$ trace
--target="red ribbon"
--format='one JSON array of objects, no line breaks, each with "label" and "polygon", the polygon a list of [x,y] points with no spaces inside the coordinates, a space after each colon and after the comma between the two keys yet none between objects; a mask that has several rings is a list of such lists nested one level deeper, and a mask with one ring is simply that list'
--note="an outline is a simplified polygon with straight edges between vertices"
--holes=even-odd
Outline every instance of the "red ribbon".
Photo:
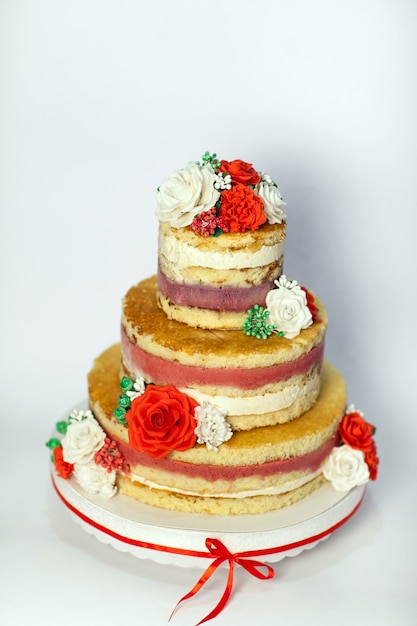
[{"label": "red ribbon", "polygon": [[[210,620],[219,614],[225,606],[232,593],[234,573],[234,564],[242,566],[251,574],[261,580],[266,580],[274,577],[274,570],[262,562],[256,561],[247,557],[272,555],[310,544],[326,537],[339,528],[350,519],[361,505],[364,495],[348,515],[329,528],[317,534],[306,539],[296,541],[289,544],[251,551],[232,554],[220,540],[207,538],[205,542],[208,551],[196,551],[155,544],[123,536],[91,519],[66,500],[61,493],[53,479],[53,485],[58,495],[66,506],[83,521],[102,532],[122,542],[138,547],[180,555],[202,558],[215,558],[191,591],[179,600],[169,619],[171,619],[181,602],[194,596],[209,579],[219,566],[225,561],[229,561],[229,572],[226,587],[222,597],[216,607],[200,622],[196,626]],[[266,574],[262,573],[259,568],[266,568]]]},{"label": "red ribbon", "polygon": [[[234,575],[234,565],[240,565],[252,575],[261,580],[267,580],[273,578],[274,574],[273,568],[261,562],[243,557],[240,553],[232,554],[220,540],[213,538],[207,538],[205,544],[209,552],[215,560],[210,564],[191,591],[181,598],[174,609],[169,619],[170,620],[182,602],[194,596],[203,586],[222,563],[228,560],[229,566],[229,571],[226,586],[222,596],[215,608],[203,619],[195,626],[197,626],[216,617],[222,611],[232,594]],[[262,569],[266,570],[264,574]]]}]

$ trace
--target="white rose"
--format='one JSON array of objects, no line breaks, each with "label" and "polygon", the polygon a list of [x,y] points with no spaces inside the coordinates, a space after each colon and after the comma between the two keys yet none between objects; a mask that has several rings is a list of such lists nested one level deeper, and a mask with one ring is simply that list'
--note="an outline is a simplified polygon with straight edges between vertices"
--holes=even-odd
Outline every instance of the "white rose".
[{"label": "white rose", "polygon": [[106,468],[91,461],[90,463],[82,464],[76,464],[74,467],[74,475],[77,481],[86,492],[93,495],[97,494],[105,498],[110,498],[117,492],[117,488],[115,486],[116,474],[115,470],[108,472]]},{"label": "white rose", "polygon": [[254,191],[256,195],[260,197],[264,205],[264,210],[269,223],[273,224],[280,223],[287,217],[282,209],[285,204],[278,189],[274,184],[270,184],[261,180],[256,186]]},{"label": "white rose", "polygon": [[301,330],[310,326],[313,322],[311,313],[307,305],[307,299],[305,293],[295,281],[288,281],[284,275],[280,277],[279,281],[274,281],[278,288],[269,291],[266,297],[266,305],[270,314],[268,319],[268,323],[275,324],[278,331],[283,332],[285,337],[291,339],[297,336]]},{"label": "white rose", "polygon": [[369,469],[364,459],[364,453],[360,450],[356,450],[347,445],[334,448],[323,466],[323,474],[327,480],[329,480],[337,491],[347,491],[356,486],[365,484],[369,479]]},{"label": "white rose", "polygon": [[95,452],[99,450],[103,445],[106,437],[105,433],[91,413],[90,415],[80,421],[70,421],[65,436],[62,440],[63,455],[65,462],[82,464],[90,462],[93,459]]},{"label": "white rose", "polygon": [[233,433],[230,425],[225,418],[225,413],[210,403],[204,401],[201,405],[197,406],[194,413],[197,421],[197,426],[195,430],[197,437],[197,443],[201,444],[205,443],[208,450],[218,451],[218,446],[232,437]]},{"label": "white rose", "polygon": [[191,162],[187,167],[174,173],[161,184],[157,193],[157,208],[156,213],[159,220],[169,222],[172,227],[179,228],[190,225],[197,214],[210,209],[215,205],[221,193],[214,186],[217,179],[210,165],[201,166]]}]

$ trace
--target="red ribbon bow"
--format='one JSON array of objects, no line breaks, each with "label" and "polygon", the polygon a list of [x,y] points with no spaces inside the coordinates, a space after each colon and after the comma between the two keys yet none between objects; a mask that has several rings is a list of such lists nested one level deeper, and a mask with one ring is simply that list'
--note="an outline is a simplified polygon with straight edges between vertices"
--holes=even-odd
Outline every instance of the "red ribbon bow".
[{"label": "red ribbon bow", "polygon": [[[273,568],[261,562],[246,558],[244,553],[240,553],[232,554],[221,541],[217,539],[207,538],[205,544],[209,552],[215,559],[208,567],[192,589],[180,599],[170,616],[170,620],[182,602],[194,596],[205,584],[220,565],[225,561],[229,561],[229,571],[226,586],[222,596],[215,608],[204,618],[195,626],[197,626],[216,617],[222,611],[232,594],[234,575],[234,565],[236,564],[241,566],[252,575],[261,580],[267,580],[273,578],[274,574]],[[265,572],[261,571],[264,568]]]},{"label": "red ribbon bow", "polygon": [[[84,522],[121,542],[138,547],[179,555],[190,556],[201,558],[208,558],[212,556],[216,559],[207,569],[192,590],[179,601],[169,619],[173,616],[180,603],[196,594],[219,566],[225,561],[229,562],[229,573],[226,588],[220,601],[213,611],[202,620],[197,626],[217,616],[225,606],[232,592],[234,568],[235,563],[245,568],[249,573],[261,580],[266,580],[274,577],[274,570],[270,567],[261,562],[255,561],[247,557],[275,554],[285,552],[301,547],[313,544],[328,536],[339,528],[351,518],[362,503],[365,493],[364,491],[353,509],[347,515],[332,526],[315,535],[283,545],[234,554],[231,554],[220,540],[207,538],[205,544],[209,552],[203,552],[170,546],[164,546],[124,536],[88,517],[76,507],[66,500],[60,491],[53,476],[53,484],[59,496],[67,507]],[[258,568],[266,568],[266,574],[262,573]]]}]

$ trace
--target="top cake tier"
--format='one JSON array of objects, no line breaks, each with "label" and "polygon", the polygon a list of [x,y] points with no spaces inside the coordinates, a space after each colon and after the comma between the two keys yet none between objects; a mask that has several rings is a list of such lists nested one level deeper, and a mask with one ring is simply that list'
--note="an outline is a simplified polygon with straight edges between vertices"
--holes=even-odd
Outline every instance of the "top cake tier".
[{"label": "top cake tier", "polygon": [[263,305],[268,293],[282,273],[283,267],[285,231],[285,215],[282,209],[284,203],[276,185],[267,174],[255,170],[252,165],[242,161],[217,161],[216,156],[205,153],[201,163],[193,162],[181,170],[175,172],[160,185],[157,194],[157,214],[160,223],[158,247],[158,302],[168,317],[195,327],[214,329],[240,329],[249,311],[255,304]]}]

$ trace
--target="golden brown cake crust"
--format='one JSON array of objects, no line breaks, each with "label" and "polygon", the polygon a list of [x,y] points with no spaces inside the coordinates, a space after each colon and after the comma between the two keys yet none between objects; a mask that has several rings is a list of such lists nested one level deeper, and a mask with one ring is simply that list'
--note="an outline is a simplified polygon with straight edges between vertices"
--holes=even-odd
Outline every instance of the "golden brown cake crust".
[{"label": "golden brown cake crust", "polygon": [[[217,453],[210,451],[203,445],[197,445],[189,450],[182,452],[175,451],[170,454],[169,459],[197,464],[208,464],[226,466],[255,464],[305,454],[317,448],[333,435],[344,412],[346,404],[346,390],[343,377],[333,366],[325,361],[321,375],[322,385],[319,397],[315,405],[300,417],[286,424],[257,428],[253,430],[236,432],[231,439],[220,446]],[[128,442],[128,428],[118,423],[112,413],[117,405],[120,392],[119,382],[120,358],[120,345],[115,344],[96,359],[88,377],[89,396],[92,409],[100,423],[108,433]]]},{"label": "golden brown cake crust", "polygon": [[159,227],[164,236],[168,236],[188,244],[195,248],[198,248],[208,253],[222,250],[228,253],[243,249],[253,253],[266,246],[270,246],[285,239],[286,233],[286,220],[278,224],[272,224],[266,223],[254,231],[248,230],[242,233],[222,233],[221,237],[204,237],[195,234],[191,228],[176,228],[172,227],[166,222],[160,222]]},{"label": "golden brown cake crust", "polygon": [[[325,362],[321,374],[322,382],[321,393],[314,407],[298,419],[286,424],[235,433],[231,439],[220,446],[218,452],[211,451],[201,444],[183,452],[172,452],[168,457],[170,461],[196,465],[239,466],[251,465],[255,467],[273,460],[289,458],[307,454],[315,450],[335,434],[346,404],[346,394],[344,380],[334,367]],[[290,505],[304,498],[321,486],[325,480],[321,473],[302,485],[282,493],[267,495],[258,495],[241,498],[196,496],[160,488],[150,488],[119,473],[117,481],[120,490],[127,495],[149,505],[177,511],[221,515],[259,514]],[[119,378],[121,351],[118,343],[108,349],[96,359],[88,378],[88,382],[91,407],[101,425],[112,436],[128,444],[128,431],[126,426],[118,423],[112,414],[120,395]],[[192,483],[180,475],[176,480],[186,488]],[[138,465],[132,469],[140,474],[142,466]],[[254,488],[259,484],[254,476]],[[145,466],[145,475],[150,473]]]},{"label": "golden brown cake crust", "polygon": [[266,340],[260,340],[244,335],[243,330],[204,330],[200,328],[192,328],[174,320],[168,320],[166,314],[158,306],[156,296],[156,277],[152,276],[130,289],[123,300],[122,324],[130,341],[151,354],[188,365],[197,365],[211,367],[243,367],[248,368],[265,367],[294,360],[324,340],[327,324],[327,316],[325,308],[317,297],[315,301],[319,308],[318,321],[308,328],[301,331],[298,336],[290,340],[275,334]]}]

